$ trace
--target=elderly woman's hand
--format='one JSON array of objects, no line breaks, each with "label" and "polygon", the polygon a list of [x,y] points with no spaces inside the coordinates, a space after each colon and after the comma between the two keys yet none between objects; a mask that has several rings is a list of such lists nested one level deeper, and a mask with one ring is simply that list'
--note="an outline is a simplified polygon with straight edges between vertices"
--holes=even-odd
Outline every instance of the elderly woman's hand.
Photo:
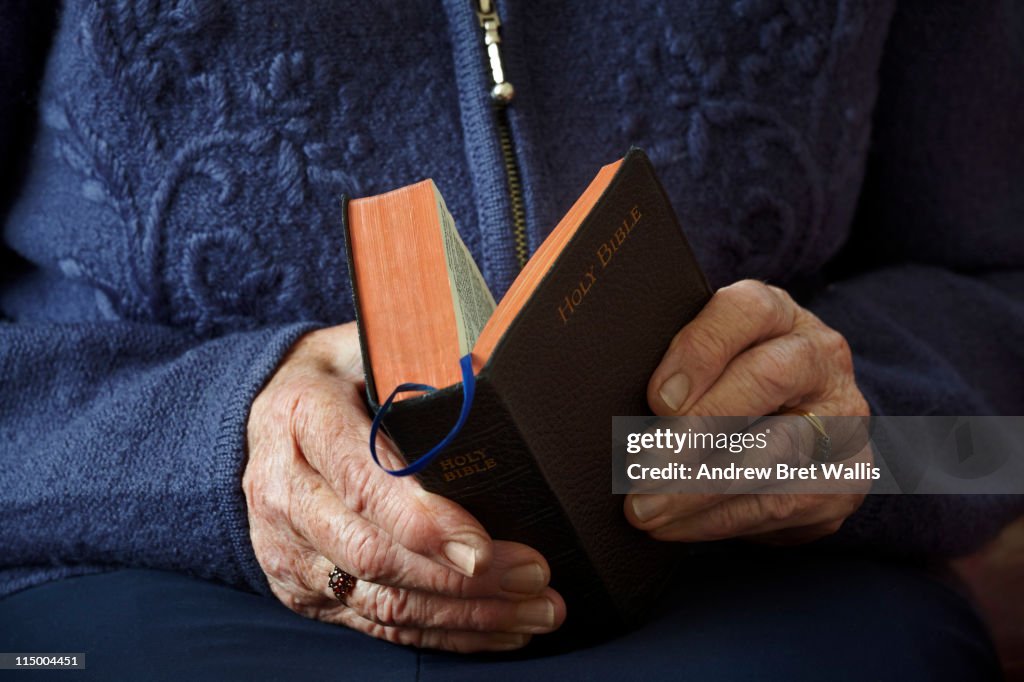
[{"label": "elderly woman's hand", "polygon": [[[793,301],[784,290],[746,279],[718,291],[699,315],[678,333],[649,382],[648,401],[655,414],[662,416],[760,416],[795,408],[823,416],[869,416],[869,408],[855,382],[850,349],[844,337]],[[846,518],[860,506],[866,487],[844,494],[801,494],[792,492],[730,495],[666,494],[628,495],[624,504],[628,521],[657,539],[675,541],[702,541],[741,537],[776,543],[793,543],[809,541],[836,532]],[[870,461],[870,448],[865,448],[861,459]]]},{"label": "elderly woman's hand", "polygon": [[[355,324],[310,333],[298,342],[254,403],[248,423],[249,457],[243,479],[253,548],[275,595],[288,607],[305,616],[344,625],[396,643],[464,652],[513,649],[523,646],[533,633],[549,632],[559,626],[566,616],[564,602],[549,585],[549,567],[541,555],[525,545],[492,541],[477,521],[457,504],[424,491],[414,479],[391,477],[373,463],[367,449],[370,425],[361,396],[363,376]],[[329,575],[335,565],[357,579],[354,589],[340,603],[329,586]],[[389,467],[401,464],[382,437],[378,451]]]}]

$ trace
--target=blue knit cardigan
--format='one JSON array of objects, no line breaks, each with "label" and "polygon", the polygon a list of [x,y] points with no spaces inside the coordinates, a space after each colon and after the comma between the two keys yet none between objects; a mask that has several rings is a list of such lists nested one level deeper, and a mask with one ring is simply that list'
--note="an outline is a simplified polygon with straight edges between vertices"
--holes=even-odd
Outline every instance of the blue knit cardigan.
[{"label": "blue knit cardigan", "polygon": [[[291,344],[305,331],[352,319],[337,198],[372,194],[433,176],[497,296],[517,272],[508,187],[488,86],[481,33],[471,0],[357,3],[334,0],[67,0],[63,3],[11,0],[0,23],[0,151],[4,160],[0,209],[0,595],[66,576],[133,565],[180,571],[260,591],[268,589],[249,542],[241,479],[249,405]],[[677,3],[501,1],[506,73],[518,92],[509,112],[512,146],[521,172],[529,249],[534,249],[598,169],[635,144],[647,150],[714,285],[752,276],[785,286],[853,344],[858,380],[876,412],[888,414],[1024,414],[1024,152],[1021,10],[1006,2],[893,1],[689,0]],[[847,522],[838,539],[871,552],[950,553],[974,547],[1022,508],[1016,497],[877,497]]]}]

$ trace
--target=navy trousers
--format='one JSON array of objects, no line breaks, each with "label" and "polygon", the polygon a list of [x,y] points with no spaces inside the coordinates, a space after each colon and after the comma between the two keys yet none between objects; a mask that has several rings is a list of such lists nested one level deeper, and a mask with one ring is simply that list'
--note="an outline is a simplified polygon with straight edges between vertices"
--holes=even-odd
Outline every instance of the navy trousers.
[{"label": "navy trousers", "polygon": [[996,657],[983,624],[959,591],[922,568],[863,558],[791,550],[761,552],[701,560],[682,574],[662,613],[642,629],[593,647],[552,655],[464,656],[411,649],[381,642],[345,628],[307,620],[288,611],[274,600],[181,575],[145,570],[126,570],[66,580],[29,589],[0,600],[0,652],[86,652],[86,671],[56,673],[73,680],[487,680],[651,680],[664,678],[694,680],[984,680],[1000,678]]}]

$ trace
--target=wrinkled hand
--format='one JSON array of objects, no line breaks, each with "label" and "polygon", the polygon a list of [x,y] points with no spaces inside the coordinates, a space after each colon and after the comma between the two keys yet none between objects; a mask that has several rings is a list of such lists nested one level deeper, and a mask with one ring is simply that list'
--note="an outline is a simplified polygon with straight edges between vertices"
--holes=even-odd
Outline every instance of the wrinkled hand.
[{"label": "wrinkled hand", "polygon": [[[844,337],[793,301],[783,290],[746,279],[718,291],[697,318],[678,332],[647,387],[650,407],[658,416],[761,416],[788,409],[800,409],[821,416],[869,416],[869,408],[855,382],[850,349]],[[865,483],[846,494],[805,494],[789,492],[732,495],[718,494],[651,494],[626,496],[625,511],[629,522],[659,540],[702,541],[739,537],[780,544],[807,542],[835,532],[861,504],[869,484]],[[870,447],[865,446],[859,461],[871,461]],[[809,424],[804,425],[809,437],[815,437]]]},{"label": "wrinkled hand", "polygon": [[[253,549],[275,595],[289,608],[305,616],[344,625],[395,643],[465,652],[514,649],[523,646],[532,634],[553,631],[565,618],[564,601],[548,585],[550,570],[542,555],[525,545],[492,541],[477,521],[457,504],[424,491],[414,479],[390,477],[373,463],[367,451],[370,423],[361,399],[362,371],[356,327],[350,324],[306,334],[295,346],[253,404],[248,423],[249,458],[243,478]],[[343,605],[328,588],[328,576],[335,564],[359,580]],[[401,462],[382,437],[378,451],[385,465],[395,469]]]}]

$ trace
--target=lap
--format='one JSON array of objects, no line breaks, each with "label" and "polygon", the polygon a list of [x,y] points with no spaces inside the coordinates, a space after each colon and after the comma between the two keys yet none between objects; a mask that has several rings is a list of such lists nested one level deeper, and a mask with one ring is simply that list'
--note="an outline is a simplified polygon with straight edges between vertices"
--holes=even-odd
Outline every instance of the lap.
[{"label": "lap", "polygon": [[302,619],[270,599],[180,575],[147,570],[127,570],[69,579],[27,590],[0,601],[0,650],[10,652],[86,651],[88,671],[75,679],[288,679],[324,675],[330,679],[489,680],[533,678],[646,680],[668,676],[706,680],[769,679],[986,679],[999,677],[994,654],[982,623],[962,597],[921,569],[865,559],[791,551],[748,553],[699,562],[683,573],[660,616],[641,629],[593,647],[546,656],[469,657],[418,651],[381,642],[344,628]]}]

